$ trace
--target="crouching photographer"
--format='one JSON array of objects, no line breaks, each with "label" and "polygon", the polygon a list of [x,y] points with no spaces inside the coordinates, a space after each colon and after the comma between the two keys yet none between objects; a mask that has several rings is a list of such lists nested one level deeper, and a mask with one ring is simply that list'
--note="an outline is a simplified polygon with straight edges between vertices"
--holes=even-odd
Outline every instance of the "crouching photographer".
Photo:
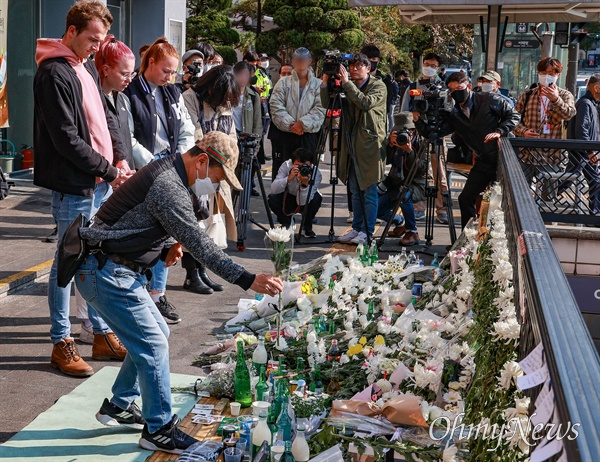
[{"label": "crouching photographer", "polygon": [[[467,75],[461,72],[455,72],[449,76],[446,82],[455,103],[455,109],[444,118],[448,123],[448,130],[442,130],[442,136],[455,131],[469,148],[473,150],[476,159],[459,199],[461,214],[461,227],[465,227],[469,219],[476,216],[475,204],[478,197],[496,178],[500,136],[507,136],[516,126],[520,119],[519,114],[510,106],[506,100],[494,93],[472,92]],[[422,121],[418,120],[416,125],[420,132],[427,129]]]},{"label": "crouching photographer", "polygon": [[[413,201],[420,201],[425,199],[426,176],[428,167],[425,155],[420,157],[421,139],[416,131],[412,113],[405,112],[394,115],[394,125],[386,146],[387,162],[391,167],[389,174],[378,186],[379,191],[378,218],[387,221],[396,213],[395,207],[400,195],[405,191],[404,186],[408,186],[405,196],[400,203],[403,217],[395,215],[393,219],[394,228],[387,233],[389,237],[400,238],[399,244],[403,246],[410,246],[419,244],[419,238]],[[412,168],[416,168],[412,182],[410,179]]]},{"label": "crouching photographer", "polygon": [[[290,227],[292,216],[297,213],[303,213],[305,207],[308,207],[304,223],[303,235],[308,238],[317,237],[312,228],[313,221],[322,203],[322,197],[318,189],[322,181],[322,173],[314,167],[314,153],[304,148],[299,148],[291,153],[292,158],[284,162],[279,169],[276,178],[271,185],[271,194],[268,201],[271,209],[276,216],[279,223],[285,227]],[[310,198],[308,198],[309,189],[309,182],[314,174],[315,176]]]}]

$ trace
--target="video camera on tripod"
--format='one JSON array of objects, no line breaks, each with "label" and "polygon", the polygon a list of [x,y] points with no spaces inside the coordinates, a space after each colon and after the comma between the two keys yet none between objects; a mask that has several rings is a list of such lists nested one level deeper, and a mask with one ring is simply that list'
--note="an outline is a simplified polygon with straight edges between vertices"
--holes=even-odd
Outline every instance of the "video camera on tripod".
[{"label": "video camera on tripod", "polygon": [[342,53],[338,50],[324,50],[325,55],[323,67],[323,73],[330,77],[328,83],[330,93],[338,93],[342,91],[342,84],[338,77],[341,71],[342,65],[349,73],[349,61],[353,58],[353,54],[346,53]]},{"label": "video camera on tripod", "polygon": [[409,94],[413,99],[410,107],[411,112],[418,112],[422,121],[426,124],[427,129],[427,133],[420,134],[429,138],[439,138],[440,129],[444,123],[443,116],[452,112],[454,108],[454,102],[450,95],[450,91],[440,82],[439,84],[435,83],[431,83],[426,90],[416,89],[409,90]]},{"label": "video camera on tripod", "polygon": [[242,149],[246,149],[250,148],[255,149],[258,145],[258,141],[261,137],[261,135],[257,134],[243,133],[239,133],[238,136],[238,140],[239,144]]}]

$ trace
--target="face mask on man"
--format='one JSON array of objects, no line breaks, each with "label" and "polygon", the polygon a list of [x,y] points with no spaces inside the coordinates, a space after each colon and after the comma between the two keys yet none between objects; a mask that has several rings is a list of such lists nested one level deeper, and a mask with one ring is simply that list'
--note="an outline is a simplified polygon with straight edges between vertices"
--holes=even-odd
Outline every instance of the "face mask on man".
[{"label": "face mask on man", "polygon": [[214,65],[207,63],[204,65],[203,72],[204,73],[205,73],[209,71],[213,66],[214,68]]},{"label": "face mask on man", "polygon": [[207,195],[215,194],[216,190],[215,184],[212,181],[208,175],[209,168],[209,164],[207,162],[206,178],[202,179],[198,178],[198,170],[197,173],[197,177],[194,184],[191,188],[194,193],[197,197],[201,197]]},{"label": "face mask on man", "polygon": [[494,92],[494,83],[482,83],[481,88],[483,92]]},{"label": "face mask on man", "polygon": [[437,69],[433,68],[434,67],[425,66],[422,71],[423,75],[423,76],[431,78],[437,75]]},{"label": "face mask on man", "polygon": [[371,67],[371,72],[372,72],[376,71],[379,63],[376,61],[372,61],[371,59],[370,63]]},{"label": "face mask on man", "polygon": [[539,78],[539,81],[540,85],[545,86],[550,86],[556,83],[558,76],[538,74]]},{"label": "face mask on man", "polygon": [[469,93],[469,91],[466,87],[465,89],[457,90],[451,93],[452,98],[453,98],[456,103],[460,104],[464,102],[468,99]]},{"label": "face mask on man", "polygon": [[268,61],[261,61],[260,63],[260,67],[264,69],[267,69],[269,67],[269,63],[271,62]]}]

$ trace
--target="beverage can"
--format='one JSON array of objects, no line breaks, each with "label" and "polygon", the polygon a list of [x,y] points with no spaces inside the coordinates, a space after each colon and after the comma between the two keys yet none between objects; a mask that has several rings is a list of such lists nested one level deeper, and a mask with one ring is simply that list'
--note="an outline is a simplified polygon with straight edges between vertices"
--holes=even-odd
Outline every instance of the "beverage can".
[{"label": "beverage can", "polygon": [[413,285],[413,289],[412,294],[414,297],[421,298],[422,296],[422,284],[420,283],[416,283]]},{"label": "beverage can", "polygon": [[227,440],[233,437],[235,437],[236,433],[236,427],[233,425],[226,425],[222,427],[222,440]]}]

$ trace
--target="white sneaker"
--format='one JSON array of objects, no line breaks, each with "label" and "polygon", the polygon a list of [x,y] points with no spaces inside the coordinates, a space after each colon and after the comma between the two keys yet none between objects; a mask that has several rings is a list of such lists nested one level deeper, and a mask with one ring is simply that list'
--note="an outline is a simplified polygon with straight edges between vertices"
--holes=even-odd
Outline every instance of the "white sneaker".
[{"label": "white sneaker", "polygon": [[353,212],[349,212],[349,216],[346,221],[348,223],[352,223],[353,221]]},{"label": "white sneaker", "polygon": [[366,233],[362,232],[358,232],[357,234],[350,242],[357,245],[361,242],[366,246],[367,242],[367,237]]},{"label": "white sneaker", "polygon": [[348,243],[352,241],[356,236],[360,234],[359,232],[353,229],[352,229],[346,233],[338,239],[340,242],[344,243]]},{"label": "white sneaker", "polygon": [[79,341],[82,343],[89,344],[93,344],[94,342],[94,336],[93,332],[92,327],[86,328],[84,324],[82,322],[81,324],[81,329],[79,337]]}]

